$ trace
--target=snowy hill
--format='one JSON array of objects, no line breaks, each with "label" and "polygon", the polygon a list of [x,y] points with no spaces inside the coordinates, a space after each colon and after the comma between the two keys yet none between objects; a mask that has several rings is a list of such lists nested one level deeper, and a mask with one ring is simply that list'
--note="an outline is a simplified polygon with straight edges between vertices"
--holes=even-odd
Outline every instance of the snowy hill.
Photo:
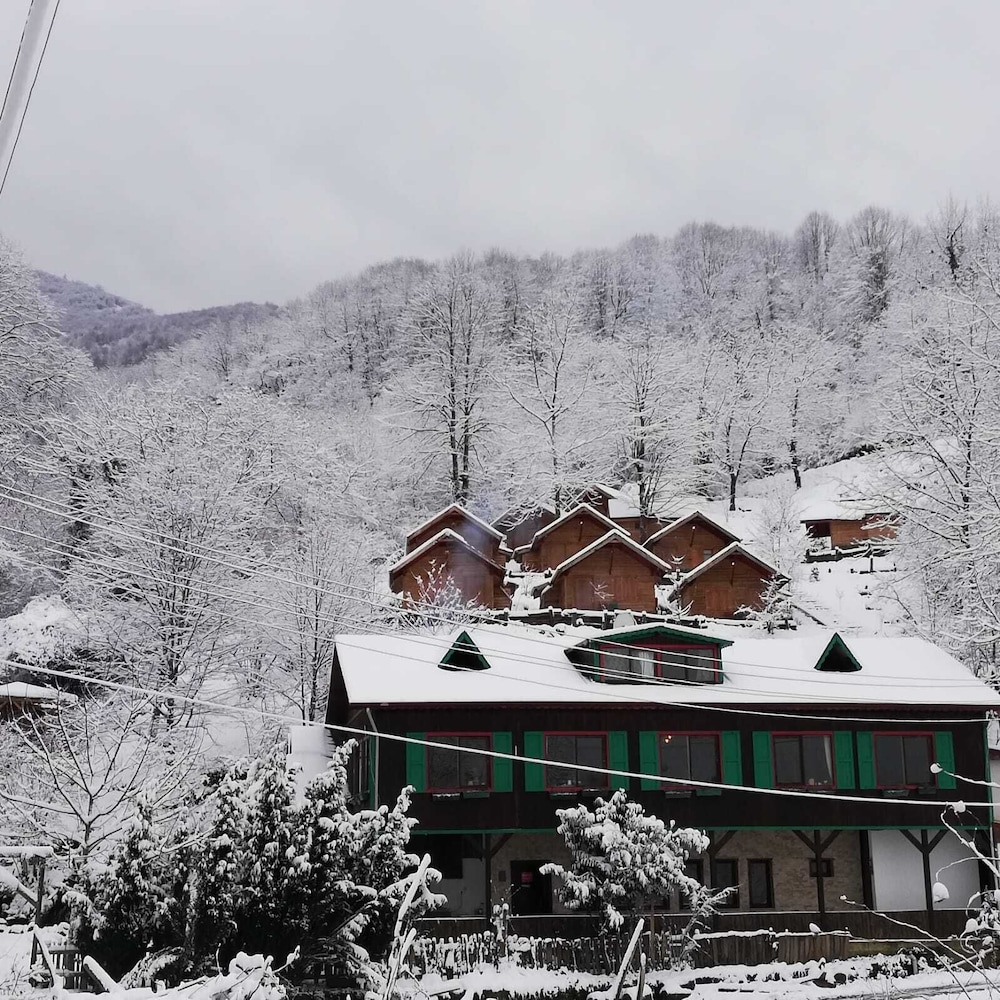
[{"label": "snowy hill", "polygon": [[39,271],[36,275],[40,289],[57,310],[59,326],[75,345],[88,352],[98,367],[112,367],[139,363],[151,353],[168,348],[189,339],[212,324],[252,323],[278,313],[278,306],[248,302],[178,313],[161,315],[141,305],[106,291],[100,287]]}]

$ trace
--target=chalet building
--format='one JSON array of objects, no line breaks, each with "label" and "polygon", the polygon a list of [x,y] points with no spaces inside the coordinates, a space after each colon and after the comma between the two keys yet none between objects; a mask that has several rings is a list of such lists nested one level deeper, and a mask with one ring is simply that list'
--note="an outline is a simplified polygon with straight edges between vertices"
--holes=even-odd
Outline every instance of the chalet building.
[{"label": "chalet building", "polygon": [[818,505],[806,511],[801,521],[813,547],[835,549],[852,548],[869,542],[895,539],[897,528],[892,515],[886,511],[856,511],[836,503]]},{"label": "chalet building", "polygon": [[[708,886],[736,886],[729,911],[739,927],[850,928],[867,915],[841,901],[850,899],[942,933],[965,925],[961,909],[987,882],[971,852],[941,821],[947,802],[966,800],[967,810],[947,818],[988,852],[991,809],[982,804],[987,754],[986,717],[1000,697],[945,652],[918,638],[846,637],[825,631],[779,638],[723,625],[710,632],[659,625],[602,631],[584,628],[539,631],[518,625],[490,625],[444,635],[348,635],[337,638],[327,722],[364,730],[351,780],[359,807],[392,803],[402,785],[413,785],[414,848],[427,851],[443,873],[450,914],[487,917],[492,904],[508,901],[517,919],[563,912],[551,878],[539,872],[544,863],[569,861],[554,811],[625,788],[650,814],[708,831],[712,845],[689,869]],[[935,902],[931,883],[937,878],[949,888],[949,899]],[[666,912],[683,910],[685,899],[662,900]]]},{"label": "chalet building", "polygon": [[722,619],[737,618],[745,608],[760,608],[766,588],[775,580],[787,582],[787,578],[771,566],[745,549],[738,541],[734,541],[682,576],[668,596],[689,614]]},{"label": "chalet building", "polygon": [[55,709],[60,705],[74,704],[78,699],[75,695],[53,688],[20,681],[0,684],[0,719],[16,719],[28,716],[38,716]]},{"label": "chalet building", "polygon": [[505,569],[477,547],[450,528],[444,528],[405,555],[389,569],[389,580],[391,589],[402,596],[404,603],[417,604],[431,602],[446,596],[492,608],[502,607],[509,602],[504,586]]},{"label": "chalet building", "polygon": [[501,548],[505,550],[503,533],[457,504],[453,504],[434,515],[408,534],[406,541],[406,553],[408,554],[423,546],[431,539],[447,528],[462,537],[469,545],[494,562],[503,562]]},{"label": "chalet building", "polygon": [[514,558],[530,571],[539,571],[558,566],[611,531],[620,531],[616,523],[596,509],[586,504],[580,504],[551,522],[536,532],[530,542],[514,550]]},{"label": "chalet building", "polygon": [[696,568],[734,542],[739,542],[740,538],[699,511],[695,511],[672,522],[647,538],[644,545],[659,558],[676,569],[687,572]]},{"label": "chalet building", "polygon": [[597,539],[571,555],[558,565],[539,594],[540,606],[579,610],[607,610],[626,609],[639,612],[659,612],[659,590],[671,568],[619,529],[612,528]]}]

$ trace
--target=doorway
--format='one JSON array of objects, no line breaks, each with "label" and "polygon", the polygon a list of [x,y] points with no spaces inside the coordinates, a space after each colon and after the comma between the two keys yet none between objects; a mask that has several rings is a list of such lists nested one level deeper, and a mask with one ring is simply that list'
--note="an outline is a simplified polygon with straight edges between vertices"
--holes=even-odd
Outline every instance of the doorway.
[{"label": "doorway", "polygon": [[545,861],[526,860],[528,861],[512,861],[511,866],[511,884],[510,905],[512,915],[536,915],[552,913],[552,876],[538,871]]}]

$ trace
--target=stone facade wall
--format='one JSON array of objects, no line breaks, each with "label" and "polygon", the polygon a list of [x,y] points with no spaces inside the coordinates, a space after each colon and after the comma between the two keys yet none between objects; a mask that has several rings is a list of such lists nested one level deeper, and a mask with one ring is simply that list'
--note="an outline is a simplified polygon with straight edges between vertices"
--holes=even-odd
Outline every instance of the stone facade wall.
[{"label": "stone facade wall", "polygon": [[[813,852],[791,831],[737,831],[719,852],[719,859],[738,859],[740,879],[740,910],[750,910],[747,859],[771,859],[775,910],[813,911],[817,909],[817,879],[809,875],[809,863]],[[850,908],[839,898],[843,895],[859,903],[863,900],[862,865],[859,831],[846,830],[841,832],[822,855],[833,860],[834,876],[823,880],[826,908],[832,910]],[[823,838],[833,831],[820,831]],[[708,874],[706,858],[706,879]]]}]

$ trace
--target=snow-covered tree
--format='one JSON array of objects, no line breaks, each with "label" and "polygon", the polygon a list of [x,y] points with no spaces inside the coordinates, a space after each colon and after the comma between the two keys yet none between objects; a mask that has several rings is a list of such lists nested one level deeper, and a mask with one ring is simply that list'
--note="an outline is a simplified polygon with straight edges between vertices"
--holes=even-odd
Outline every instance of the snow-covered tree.
[{"label": "snow-covered tree", "polygon": [[593,812],[585,805],[556,811],[560,822],[558,827],[572,856],[571,865],[547,864],[540,870],[560,876],[560,898],[571,909],[599,912],[606,928],[616,930],[654,901],[678,891],[696,899],[703,891],[701,884],[684,870],[689,858],[707,851],[709,840],[707,835],[695,829],[676,827],[673,821],[665,822],[645,813],[641,804],[629,801],[626,791],[619,789],[608,800],[596,799]]}]

